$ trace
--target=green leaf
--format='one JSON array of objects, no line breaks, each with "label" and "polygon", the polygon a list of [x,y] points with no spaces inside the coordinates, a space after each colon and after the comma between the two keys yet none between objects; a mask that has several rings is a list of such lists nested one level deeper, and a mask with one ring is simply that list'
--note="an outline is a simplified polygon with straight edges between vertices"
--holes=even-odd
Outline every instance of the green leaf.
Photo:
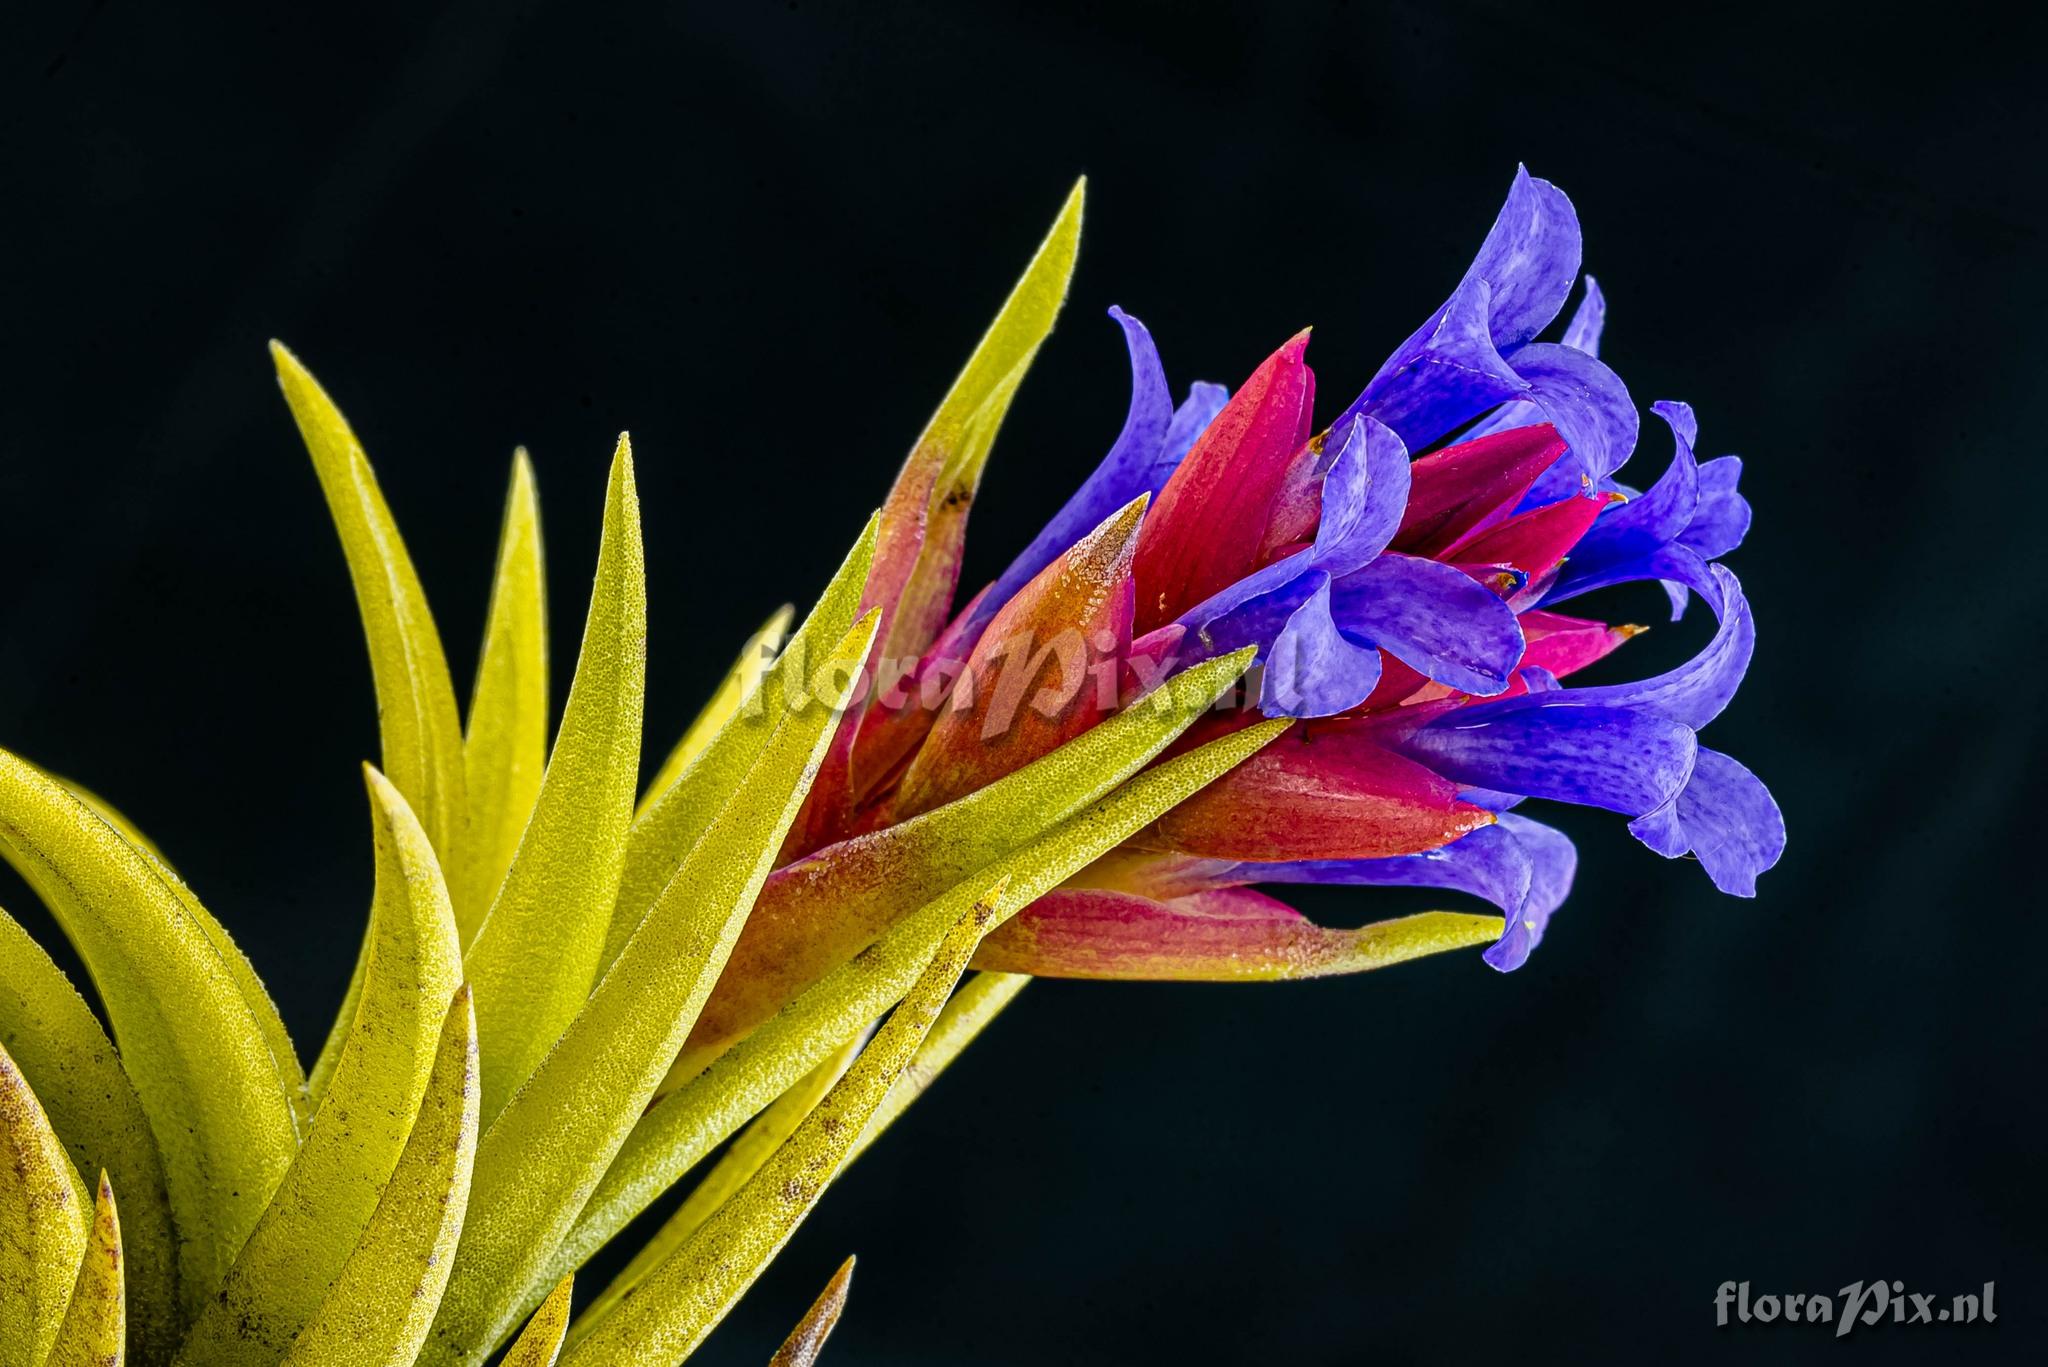
[{"label": "green leaf", "polygon": [[611,469],[597,573],[577,667],[560,729],[532,815],[490,912],[467,949],[464,965],[476,997],[482,1071],[482,1117],[486,1128],[580,1009],[596,980],[623,863],[636,790],[645,678],[646,608],[644,562],[630,442],[622,434]]},{"label": "green leaf", "polygon": [[43,1110],[10,1056],[0,1049],[0,1367],[40,1367],[58,1333],[88,1241],[87,1193],[53,1131]]},{"label": "green leaf", "polygon": [[851,1065],[870,1036],[865,1031],[849,1040],[747,1125],[681,1205],[577,1319],[570,1341],[578,1341],[612,1310],[634,1292],[642,1281],[752,1177],[768,1160]]},{"label": "green leaf", "polygon": [[457,990],[445,1016],[431,1073],[405,1147],[369,1223],[322,1304],[284,1360],[288,1367],[412,1367],[428,1334],[446,1284],[468,1205],[478,1117],[477,1040],[469,987]]},{"label": "green leaf", "polygon": [[839,1267],[827,1285],[770,1361],[769,1367],[812,1367],[820,1359],[827,1339],[844,1312],[856,1259],[850,1255]]},{"label": "green leaf", "polygon": [[181,1322],[177,1299],[176,1247],[157,1144],[136,1094],[98,1020],[53,961],[12,918],[0,912],[0,1040],[32,1087],[78,1172],[104,1172],[121,1186],[127,1211],[124,1247],[127,1294],[135,1360],[144,1363],[164,1362],[174,1349]]},{"label": "green leaf", "polygon": [[181,1239],[187,1295],[210,1295],[277,1187],[298,1145],[295,1065],[285,1067],[273,1051],[265,1021],[242,990],[246,962],[168,869],[142,852],[77,798],[16,757],[0,750],[0,849],[48,905],[92,974],[130,1078],[158,1143],[170,1206]]},{"label": "green leaf", "polygon": [[569,1325],[574,1277],[563,1277],[542,1303],[500,1363],[498,1367],[554,1367],[563,1346],[565,1333]]},{"label": "green leaf", "polygon": [[464,945],[472,939],[508,870],[535,805],[547,761],[548,721],[548,651],[543,547],[533,469],[525,449],[515,452],[481,657],[469,714],[464,753],[467,818],[449,888]]},{"label": "green leaf", "polygon": [[781,718],[813,693],[809,655],[842,639],[858,615],[861,589],[873,559],[877,521],[872,518],[779,658],[766,671],[748,706],[736,710],[668,787],[658,794],[634,823],[607,940],[606,964],[616,956],[755,762]]},{"label": "green leaf", "polygon": [[[1271,721],[1234,733],[1142,773],[1098,803],[1025,847],[989,865],[893,928],[860,955],[835,970],[714,1062],[703,1074],[651,1107],[627,1138],[549,1268],[577,1267],[706,1154],[867,1023],[901,998],[941,935],[981,889],[1006,877],[1008,892],[998,909],[998,924],[1282,733],[1286,725]],[[1217,691],[1216,674],[1190,671],[1168,685],[1178,702],[1166,709],[1183,729]]]},{"label": "green leaf", "polygon": [[493,1349],[533,1304],[534,1276],[569,1229],[589,1192],[643,1111],[718,975],[830,739],[877,627],[872,613],[836,643],[819,675],[840,680],[840,694],[782,714],[756,761],[543,1064],[484,1135],[476,1163],[476,1203],[436,1334],[436,1348],[453,1347],[471,1362]]},{"label": "green leaf", "polygon": [[192,1331],[180,1360],[209,1367],[268,1367],[276,1362],[321,1305],[330,1285],[350,1257],[405,1146],[442,1034],[444,1013],[434,1005],[449,1000],[461,981],[459,944],[447,888],[424,831],[395,786],[366,764],[365,777],[372,808],[376,869],[371,952],[357,1012],[327,1097],[278,1190]]},{"label": "green leaf", "polygon": [[361,444],[332,400],[294,355],[275,340],[271,350],[281,388],[307,446],[346,557],[370,653],[380,724],[383,769],[416,813],[439,855],[450,859],[465,815],[463,741],[449,668],[422,586]]},{"label": "green leaf", "polygon": [[[124,1293],[124,1256],[121,1229],[109,1177],[102,1171],[85,1249],[67,1309],[44,1367],[119,1367],[127,1348],[127,1329]],[[137,1355],[141,1363],[153,1360]]]},{"label": "green leaf", "polygon": [[565,1367],[650,1367],[675,1363],[695,1350],[787,1241],[836,1176],[862,1130],[922,1042],[988,926],[994,922],[1005,890],[998,884],[947,928],[894,1012],[856,1062],[760,1170],[647,1278],[639,1293],[618,1307],[564,1357]]},{"label": "green leaf", "polygon": [[[779,872],[769,881],[733,952],[732,964],[719,984],[669,1077],[669,1089],[697,1075],[717,1054],[908,914],[998,858],[1016,850],[1087,807],[1156,758],[1189,721],[1186,710],[1147,701],[1118,714],[1036,761],[980,790],[906,822],[839,843]],[[1216,695],[1244,670],[1251,654],[1242,652],[1190,669],[1176,684],[1177,696]]]},{"label": "green leaf", "polygon": [[996,1016],[1004,1010],[1030,981],[1029,976],[1003,973],[976,972],[952,997],[912,1062],[899,1077],[847,1157],[848,1165],[864,1152],[916,1101]]},{"label": "green leaf", "polygon": [[646,788],[636,814],[636,819],[673,785],[691,761],[705,749],[723,726],[757,690],[764,675],[783,645],[794,618],[794,607],[786,604],[749,638],[710,700],[696,716]]}]

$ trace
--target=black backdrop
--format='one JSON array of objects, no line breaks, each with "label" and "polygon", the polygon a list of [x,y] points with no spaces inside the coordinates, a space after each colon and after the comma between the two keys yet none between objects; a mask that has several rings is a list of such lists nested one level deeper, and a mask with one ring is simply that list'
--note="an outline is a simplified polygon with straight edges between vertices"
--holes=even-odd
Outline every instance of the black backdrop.
[{"label": "black backdrop", "polygon": [[[1468,954],[1341,982],[1260,989],[1040,983],[837,1190],[709,1347],[710,1362],[758,1363],[845,1251],[863,1258],[836,1363],[1473,1361],[1485,1350],[1812,1361],[1829,1349],[1806,1327],[1713,1328],[1712,1293],[1725,1278],[1784,1293],[1891,1277],[1944,1295],[1998,1282],[1996,1326],[1866,1329],[1860,1355],[2023,1357],[2044,1321],[2039,893],[2021,876],[2040,735],[2043,255],[2041,31],[1954,6],[1914,22],[1642,6],[1613,21],[1546,6],[1453,2],[1274,9],[681,5],[609,17],[572,4],[465,4],[436,15],[64,3],[6,19],[0,741],[102,790],[151,830],[256,960],[309,1054],[340,992],[371,879],[357,760],[376,751],[369,679],[342,561],[262,349],[271,334],[296,346],[356,420],[409,536],[466,692],[510,448],[527,442],[540,462],[561,689],[567,686],[613,434],[635,433],[652,577],[650,749],[669,743],[742,636],[778,601],[816,591],[1078,172],[1092,176],[1087,236],[1069,312],[1020,397],[976,513],[972,575],[996,570],[1107,445],[1125,398],[1112,301],[1151,323],[1175,380],[1233,380],[1305,322],[1330,412],[1455,282],[1521,159],[1572,194],[1612,307],[1607,350],[1641,404],[1670,395],[1699,405],[1706,453],[1743,452],[1757,525],[1735,560],[1762,622],[1756,667],[1714,736],[1770,780],[1791,820],[1791,851],[1753,903],[1720,898],[1695,868],[1654,859],[1609,819],[1564,815],[1584,854],[1578,889],[1527,971],[1502,980]],[[1633,645],[1630,671],[1679,659],[1705,632],[1700,620]],[[1354,892],[1313,899],[1318,914],[1361,921],[1404,901]],[[1649,427],[1634,476],[1660,470],[1669,445]],[[47,931],[11,880],[0,900]]]}]

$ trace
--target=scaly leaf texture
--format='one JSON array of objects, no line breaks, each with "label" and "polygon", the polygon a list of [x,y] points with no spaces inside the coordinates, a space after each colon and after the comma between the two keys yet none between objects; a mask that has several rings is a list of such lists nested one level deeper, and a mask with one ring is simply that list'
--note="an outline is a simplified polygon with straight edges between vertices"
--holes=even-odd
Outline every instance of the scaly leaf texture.
[{"label": "scaly leaf texture", "polygon": [[127,1073],[158,1142],[172,1215],[181,1240],[181,1275],[188,1301],[211,1294],[265,1207],[298,1147],[295,1068],[283,1069],[233,967],[242,960],[173,876],[67,791],[12,755],[0,750],[0,850],[42,897],[85,962],[106,1010]]},{"label": "scaly leaf texture", "polygon": [[278,1361],[319,1307],[364,1230],[407,1141],[441,1038],[445,1012],[436,1008],[461,985],[461,957],[449,894],[425,832],[394,785],[366,764],[376,866],[372,948],[358,1009],[324,1103],[277,1192],[189,1336],[180,1360],[195,1367],[268,1367]]},{"label": "scaly leaf texture", "polygon": [[110,1180],[101,1172],[87,1243],[67,1310],[43,1367],[121,1367],[128,1350],[124,1280],[124,1255],[121,1228]]},{"label": "scaly leaf texture", "polygon": [[5,1050],[0,1050],[0,1367],[40,1367],[59,1330],[88,1239],[87,1193],[28,1083]]},{"label": "scaly leaf texture", "polygon": [[749,638],[713,695],[691,723],[648,784],[635,814],[637,820],[674,782],[758,688],[765,673],[782,648],[794,618],[794,607],[786,604]]},{"label": "scaly leaf texture", "polygon": [[605,963],[613,960],[754,763],[784,714],[810,699],[814,680],[810,655],[840,640],[858,615],[861,587],[872,565],[878,521],[872,517],[806,618],[776,661],[768,667],[745,708],[737,708],[699,752],[634,822],[607,939]]},{"label": "scaly leaf texture", "polygon": [[769,1367],[812,1367],[819,1361],[828,1338],[842,1316],[850,1289],[850,1283],[856,1260],[850,1255],[839,1267],[824,1289],[770,1361]]},{"label": "scaly leaf texture", "polygon": [[[705,1155],[863,1026],[901,999],[944,930],[977,893],[1001,877],[1009,880],[997,923],[1063,881],[1164,811],[1280,734],[1286,727],[1275,721],[1247,728],[1142,773],[1094,806],[1019,851],[995,862],[883,935],[865,952],[835,970],[716,1061],[699,1077],[651,1107],[626,1138],[550,1267],[576,1268]],[[1214,693],[1181,694],[1189,704]],[[1179,709],[1183,726],[1195,712]]]},{"label": "scaly leaf texture", "polygon": [[[43,770],[46,776],[75,796],[156,865],[166,885],[180,898],[194,922],[214,943],[248,1005],[251,1014],[277,1062],[281,1084],[290,1093],[301,1129],[310,1112],[297,1053],[273,1002],[250,961],[223,928],[199,902],[156,845],[139,827],[105,799],[76,783]],[[135,1225],[130,1219],[131,1248]],[[131,1217],[135,1214],[134,1202],[130,1201]],[[124,1200],[131,1194],[124,1187]]]},{"label": "scaly leaf texture", "polygon": [[[1122,712],[1013,774],[931,812],[883,830],[850,839],[776,872],[765,886],[722,978],[669,1077],[666,1090],[685,1083],[732,1043],[905,916],[1001,856],[1012,853],[1094,802],[1156,758],[1188,722],[1185,709],[1148,702]],[[1181,676],[1168,698],[1218,694],[1246,668],[1252,653],[1246,651],[1205,663]]]},{"label": "scaly leaf texture", "polygon": [[532,815],[492,908],[465,953],[465,970],[475,991],[482,1069],[482,1117],[486,1128],[578,1012],[596,980],[626,849],[637,785],[645,675],[646,607],[644,560],[630,441],[622,434],[613,458],[597,572],[577,667],[560,729]]},{"label": "scaly leaf texture", "polygon": [[[669,1219],[582,1314],[572,1332],[572,1342],[580,1338],[627,1296],[762,1166],[845,1071],[866,1041],[865,1033],[847,1042],[749,1124]],[[1031,980],[1024,975],[983,972],[972,975],[950,999],[911,1062],[905,1067],[846,1159],[848,1166],[907,1109]]]},{"label": "scaly leaf texture", "polygon": [[[1029,265],[908,455],[883,508],[875,563],[860,608],[880,608],[884,615],[878,659],[918,659],[942,627],[957,588],[967,520],[989,453],[1016,391],[1063,304],[1077,256],[1085,196],[1085,179],[1076,183]],[[816,849],[839,837],[852,791],[851,759],[857,726],[843,728],[798,829],[797,850]]]},{"label": "scaly leaf texture", "polygon": [[477,1040],[469,987],[457,990],[446,1014],[429,1080],[401,1156],[363,1234],[314,1318],[306,1326],[283,1361],[290,1367],[412,1367],[442,1297],[468,1205],[478,1119]]},{"label": "scaly leaf texture", "polygon": [[988,925],[995,921],[1002,888],[998,885],[948,928],[902,1001],[860,1057],[761,1170],[647,1278],[640,1293],[616,1309],[564,1357],[565,1367],[664,1367],[689,1356],[719,1322],[808,1215],[836,1175],[860,1133],[930,1029]]},{"label": "scaly leaf texture", "polygon": [[515,453],[480,661],[468,718],[464,757],[467,816],[449,886],[463,943],[467,946],[496,895],[534,808],[547,762],[548,718],[548,649],[543,545],[533,467],[523,447]]},{"label": "scaly leaf texture", "polygon": [[570,1319],[574,1277],[564,1277],[553,1289],[535,1312],[518,1338],[500,1362],[498,1367],[554,1367],[562,1350]]},{"label": "scaly leaf texture", "polygon": [[634,1290],[766,1163],[822,1098],[845,1073],[871,1035],[865,1031],[848,1041],[748,1124],[679,1207],[577,1319],[571,1331],[571,1342],[578,1341]]},{"label": "scaly leaf texture", "polygon": [[176,1247],[157,1144],[135,1092],[99,1022],[56,964],[11,917],[0,911],[0,1046],[9,1051],[39,1100],[78,1173],[101,1172],[120,1185],[126,1210],[124,1252],[132,1357],[143,1364],[168,1360],[182,1326],[176,1286]]},{"label": "scaly leaf texture", "polygon": [[370,653],[381,734],[382,770],[405,796],[441,857],[451,857],[465,816],[463,740],[454,690],[445,654],[422,587],[362,445],[331,398],[292,352],[273,340],[271,350],[281,388],[308,449],[346,557]]},{"label": "scaly leaf texture", "polygon": [[849,696],[877,625],[871,613],[838,641],[818,671],[840,691],[783,715],[754,765],[550,1054],[481,1140],[476,1167],[476,1204],[432,1344],[433,1360],[479,1361],[531,1307],[535,1274],[570,1228],[590,1190],[646,1106],[709,992],[794,816]]}]

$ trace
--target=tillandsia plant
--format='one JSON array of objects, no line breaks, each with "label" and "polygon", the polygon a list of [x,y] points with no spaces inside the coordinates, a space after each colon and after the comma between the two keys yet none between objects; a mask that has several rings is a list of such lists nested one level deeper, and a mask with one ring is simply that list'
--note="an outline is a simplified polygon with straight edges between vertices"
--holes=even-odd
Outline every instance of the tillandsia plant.
[{"label": "tillandsia plant", "polygon": [[[363,451],[329,397],[281,346],[274,361],[341,537],[371,653],[382,768],[365,767],[376,881],[366,938],[335,1028],[307,1072],[252,967],[146,836],[92,792],[0,751],[0,848],[53,912],[89,972],[107,1027],[15,921],[0,924],[0,1365],[480,1363],[673,1364],[698,1346],[845,1168],[1035,975],[1269,980],[1349,972],[1474,945],[1501,971],[1525,961],[1574,876],[1569,842],[1513,809],[1527,797],[1611,808],[1657,853],[1694,856],[1720,889],[1747,896],[1783,846],[1779,813],[1750,771],[1695,738],[1732,698],[1754,645],[1750,607],[1723,565],[1749,523],[1733,456],[1698,464],[1690,409],[1658,403],[1676,452],[1647,493],[1615,481],[1638,436],[1636,408],[1597,353],[1604,307],[1591,279],[1559,342],[1536,342],[1577,283],[1579,227],[1562,193],[1522,173],[1465,280],[1330,423],[1316,423],[1304,332],[1232,392],[1198,383],[1175,405],[1147,330],[1117,309],[1133,373],[1129,417],[1099,467],[997,581],[954,609],[967,515],[998,428],[1064,297],[1079,238],[1079,186],[833,580],[795,631],[787,609],[766,624],[644,790],[639,788],[646,598],[631,448],[620,438],[605,499],[602,544],[573,683],[550,747],[542,552],[532,470],[517,456],[467,725],[423,590]],[[1718,626],[1690,663],[1638,684],[1561,685],[1637,631],[1555,610],[1583,593],[1632,580],[1662,583],[1677,617],[1697,595]],[[1255,885],[1408,884],[1476,893],[1501,914],[1439,910],[1346,930],[1318,927]],[[570,1315],[575,1270],[729,1138],[701,1182],[613,1282]],[[812,1362],[846,1299],[849,1261],[775,1359]]]}]

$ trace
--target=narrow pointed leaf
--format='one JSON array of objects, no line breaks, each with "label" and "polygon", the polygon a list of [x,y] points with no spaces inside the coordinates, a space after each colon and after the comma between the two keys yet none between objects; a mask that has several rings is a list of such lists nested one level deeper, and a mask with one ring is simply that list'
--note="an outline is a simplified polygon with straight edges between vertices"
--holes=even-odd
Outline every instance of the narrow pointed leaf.
[{"label": "narrow pointed leaf", "polygon": [[606,964],[618,953],[757,759],[783,715],[813,693],[813,656],[843,638],[857,617],[861,588],[873,559],[878,521],[872,517],[821,595],[778,659],[766,669],[747,706],[735,710],[704,747],[634,822],[607,940]]},{"label": "narrow pointed leaf", "polygon": [[468,717],[464,751],[466,823],[450,873],[450,893],[464,945],[472,939],[511,863],[538,796],[547,760],[548,716],[548,650],[543,549],[533,468],[523,447],[516,452],[499,545],[484,642]]},{"label": "narrow pointed leaf", "polygon": [[88,1241],[88,1197],[29,1084],[4,1050],[0,1050],[0,1367],[40,1367],[60,1327]]},{"label": "narrow pointed leaf", "polygon": [[404,1149],[367,1227],[316,1314],[283,1360],[290,1367],[412,1367],[429,1332],[452,1264],[468,1204],[478,1116],[477,1041],[469,987],[457,990],[446,1014],[430,1076]]},{"label": "narrow pointed leaf", "polygon": [[1490,944],[1500,936],[1504,921],[1497,915],[1428,912],[1350,930],[1320,927],[1281,902],[1247,888],[1205,891],[1164,901],[1124,892],[1095,889],[1059,889],[1026,909],[983,946],[975,962],[981,968],[1052,977],[1211,981],[1268,981],[1356,973],[1454,949]]},{"label": "narrow pointed leaf", "polygon": [[856,1260],[850,1255],[840,1266],[819,1296],[770,1361],[769,1367],[811,1367],[819,1361],[828,1338],[843,1313],[850,1289],[850,1282]]},{"label": "narrow pointed leaf", "polygon": [[636,820],[666,792],[759,687],[764,675],[782,648],[794,618],[794,606],[784,605],[748,639],[710,700],[696,716],[646,788],[636,812]]},{"label": "narrow pointed leaf", "polygon": [[534,1314],[500,1363],[498,1367],[554,1367],[563,1348],[565,1335],[569,1326],[574,1277],[566,1275],[555,1287]]},{"label": "narrow pointed leaf", "polygon": [[1028,975],[983,971],[972,974],[950,1000],[911,1062],[898,1077],[846,1159],[849,1165],[876,1141],[936,1080],[1031,981]]},{"label": "narrow pointed leaf", "polygon": [[330,1285],[351,1255],[403,1150],[438,1048],[445,1014],[434,1006],[449,999],[461,982],[460,953],[448,892],[423,830],[394,785],[365,765],[373,816],[376,874],[372,950],[353,1027],[335,1070],[331,1089],[281,1185],[233,1264],[218,1295],[210,1298],[184,1349],[184,1361],[215,1367],[263,1367],[276,1362],[321,1305]]},{"label": "narrow pointed leaf", "polygon": [[[947,619],[958,580],[967,519],[992,445],[1019,385],[1062,306],[1077,256],[1086,180],[1075,184],[1046,238],[908,456],[884,505],[875,562],[859,607],[884,612],[878,659],[915,660],[933,642]],[[818,848],[842,835],[853,785],[850,764],[858,726],[848,725],[836,741],[794,839],[798,853]]]},{"label": "narrow pointed leaf", "polygon": [[11,754],[0,752],[0,850],[42,897],[84,960],[104,1004],[120,1054],[160,1148],[170,1206],[181,1238],[187,1294],[209,1295],[262,1211],[298,1146],[295,1066],[282,1070],[264,1024],[243,991],[239,955],[169,870],[139,850],[75,797]]},{"label": "narrow pointed leaf", "polygon": [[36,1094],[77,1172],[102,1172],[121,1186],[126,1213],[125,1276],[136,1360],[153,1364],[169,1358],[180,1321],[177,1299],[176,1248],[157,1145],[135,1092],[98,1020],[52,960],[12,918],[0,912],[0,1040]]},{"label": "narrow pointed leaf", "polygon": [[483,1083],[482,1115],[487,1126],[576,1014],[596,979],[623,862],[636,789],[645,677],[646,613],[644,562],[630,444],[622,435],[613,462],[597,574],[578,665],[560,730],[532,816],[489,914],[467,949],[464,968],[475,991]]},{"label": "narrow pointed leaf", "polygon": [[1003,890],[999,885],[948,929],[902,1001],[860,1057],[761,1170],[646,1279],[640,1293],[612,1312],[565,1359],[566,1367],[673,1363],[693,1352],[781,1248],[820,1199],[869,1120],[924,1039],[987,927],[994,922]]},{"label": "narrow pointed leaf", "polygon": [[865,1030],[843,1045],[749,1123],[680,1206],[578,1318],[572,1333],[572,1341],[578,1341],[624,1300],[770,1159],[808,1114],[847,1071],[870,1036]]},{"label": "narrow pointed leaf", "polygon": [[475,1163],[477,1202],[436,1336],[474,1360],[493,1349],[530,1308],[535,1275],[567,1233],[589,1192],[650,1100],[715,981],[841,716],[878,624],[870,612],[825,657],[820,674],[842,680],[839,696],[817,698],[801,710],[783,712],[760,756],[547,1058],[485,1134]]},{"label": "narrow pointed leaf", "polygon": [[[1252,754],[1286,729],[1283,722],[1268,722],[1241,730],[1142,773],[1096,804],[1025,847],[986,866],[883,935],[868,950],[837,968],[711,1064],[702,1075],[662,1099],[641,1118],[609,1167],[550,1266],[575,1268],[700,1159],[866,1024],[902,998],[945,931],[985,888],[1008,879],[996,923],[1056,886],[1166,810]],[[1160,690],[1183,728],[1214,695],[1214,687],[1177,689],[1189,672]]]},{"label": "narrow pointed leaf", "polygon": [[124,1278],[124,1256],[121,1228],[109,1178],[101,1172],[87,1243],[67,1310],[44,1367],[121,1367],[128,1346]]},{"label": "narrow pointed leaf", "polygon": [[1013,853],[1095,802],[1158,756],[1189,724],[1190,712],[1219,696],[1248,666],[1254,652],[1248,649],[1187,670],[1154,700],[1132,706],[1014,774],[920,817],[840,843],[771,875],[734,949],[731,964],[707,1004],[670,1078],[670,1087],[684,1084],[725,1048],[909,914],[1004,855]]},{"label": "narrow pointed leaf", "polygon": [[439,853],[450,857],[465,814],[462,732],[446,657],[420,581],[361,444],[330,397],[291,352],[273,340],[271,350],[280,385],[309,451],[347,560],[368,644],[378,705],[383,770],[406,797]]}]

